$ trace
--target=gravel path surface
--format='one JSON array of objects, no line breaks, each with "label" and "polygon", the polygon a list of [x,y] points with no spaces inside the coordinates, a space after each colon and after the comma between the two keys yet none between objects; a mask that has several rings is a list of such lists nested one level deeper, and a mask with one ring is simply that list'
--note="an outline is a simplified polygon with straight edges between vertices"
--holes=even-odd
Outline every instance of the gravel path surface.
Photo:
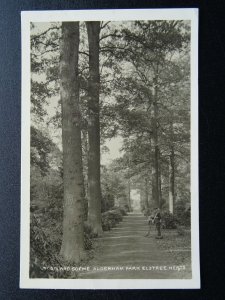
[{"label": "gravel path surface", "polygon": [[105,233],[102,237],[98,238],[99,244],[99,250],[93,259],[88,263],[89,270],[80,273],[78,278],[87,279],[142,279],[174,279],[191,278],[190,266],[177,266],[173,255],[167,251],[160,248],[155,238],[156,234],[154,227],[152,229],[150,237],[145,237],[148,227],[146,218],[142,214],[136,213],[130,213],[129,215],[124,217],[123,221],[110,231]]}]

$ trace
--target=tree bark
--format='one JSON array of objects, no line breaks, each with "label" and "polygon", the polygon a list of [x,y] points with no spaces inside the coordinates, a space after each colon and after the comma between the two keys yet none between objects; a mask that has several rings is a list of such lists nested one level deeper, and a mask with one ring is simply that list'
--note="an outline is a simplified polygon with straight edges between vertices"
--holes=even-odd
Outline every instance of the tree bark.
[{"label": "tree bark", "polygon": [[81,138],[80,121],[79,98],[78,67],[79,32],[79,22],[62,22],[62,39],[60,47],[61,58],[60,59],[60,93],[62,104],[62,133],[63,155],[63,182],[64,186],[63,223],[63,234],[60,254],[66,261],[78,263],[83,258],[85,253],[84,248],[83,217],[83,205],[84,197],[83,193],[84,189],[83,183],[82,164],[82,153]]},{"label": "tree bark", "polygon": [[[130,168],[130,148],[129,147],[129,149],[128,156],[128,204],[130,213],[132,211],[131,198],[131,183]],[[130,147],[130,142],[129,141],[129,146]]]},{"label": "tree bark", "polygon": [[88,35],[89,51],[89,69],[88,92],[88,108],[89,112],[88,125],[89,150],[88,155],[88,185],[89,191],[88,214],[88,221],[92,227],[94,232],[99,235],[102,233],[101,212],[101,196],[100,173],[100,138],[99,101],[100,85],[99,62],[99,44],[100,22],[86,22],[87,31]]},{"label": "tree bark", "polygon": [[149,209],[149,202],[148,197],[149,199],[148,185],[148,180],[149,179],[145,178],[145,208],[146,210]]},{"label": "tree bark", "polygon": [[84,187],[84,220],[87,221],[88,215],[88,134],[87,130],[84,129],[81,133],[82,133],[82,140],[83,160],[83,169]]},{"label": "tree bark", "polygon": [[130,176],[128,179],[128,203],[129,211],[131,212],[132,211],[131,200],[131,189]]},{"label": "tree bark", "polygon": [[154,155],[153,153],[152,175],[152,193],[154,204],[157,208],[158,207],[160,206],[159,199],[159,156],[158,135],[158,115],[157,94],[157,77],[154,78],[152,93],[153,95],[153,117],[152,124],[153,134],[152,143]]},{"label": "tree bark", "polygon": [[158,153],[158,181],[159,197],[159,208],[162,208],[163,201],[162,196],[162,179],[161,175],[162,177],[161,172],[161,161],[160,157],[161,155],[159,150]]},{"label": "tree bark", "polygon": [[142,183],[140,186],[140,204],[141,210],[144,210],[145,208],[145,193],[144,188]]},{"label": "tree bark", "polygon": [[173,215],[174,211],[175,195],[175,166],[174,149],[172,145],[169,159],[169,210]]},{"label": "tree bark", "polygon": [[175,195],[175,163],[174,144],[174,138],[173,119],[173,113],[172,113],[170,125],[170,146],[169,165],[169,210],[172,214],[174,213]]}]

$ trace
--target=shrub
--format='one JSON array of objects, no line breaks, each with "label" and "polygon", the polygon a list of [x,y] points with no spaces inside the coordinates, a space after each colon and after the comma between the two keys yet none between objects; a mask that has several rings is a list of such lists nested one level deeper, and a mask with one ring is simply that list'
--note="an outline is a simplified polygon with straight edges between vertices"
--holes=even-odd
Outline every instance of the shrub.
[{"label": "shrub", "polygon": [[174,215],[167,211],[164,211],[162,214],[162,226],[166,229],[176,229],[177,227],[177,223],[176,225],[177,221],[175,217],[174,216]]},{"label": "shrub", "polygon": [[180,225],[186,226],[190,226],[191,220],[191,213],[190,206],[189,206],[185,203],[183,201],[179,201],[176,205],[175,210],[175,215],[177,220]]},{"label": "shrub", "polygon": [[56,241],[52,239],[46,234],[41,226],[39,219],[35,217],[35,215],[31,213],[31,219],[30,228],[31,232],[30,239],[30,278],[47,278],[52,274],[43,270],[42,267],[49,265],[60,265],[59,261],[56,254],[59,250],[60,245],[60,241]]},{"label": "shrub", "polygon": [[109,230],[116,225],[116,221],[113,217],[112,212],[111,214],[108,210],[107,212],[102,213],[102,226],[104,231],[108,231]]},{"label": "shrub", "polygon": [[[109,230],[113,227],[119,222],[122,221],[123,217],[122,213],[121,212],[121,208],[118,208],[102,213],[102,227],[104,231],[108,231]],[[124,209],[123,212],[124,214]]]},{"label": "shrub", "polygon": [[92,243],[92,239],[97,237],[97,233],[96,235],[93,231],[93,229],[85,220],[84,225],[84,244],[85,250],[89,250],[92,249],[93,244]]},{"label": "shrub", "polygon": [[103,231],[109,231],[111,228],[111,223],[107,212],[103,213],[102,214],[102,225]]},{"label": "shrub", "polygon": [[110,219],[113,220],[115,220],[115,224],[116,224],[121,221],[122,221],[123,217],[121,213],[118,209],[114,209],[116,210],[112,210],[108,211]]},{"label": "shrub", "polygon": [[127,215],[126,209],[124,207],[120,206],[116,206],[111,209],[112,210],[118,212],[123,216]]}]

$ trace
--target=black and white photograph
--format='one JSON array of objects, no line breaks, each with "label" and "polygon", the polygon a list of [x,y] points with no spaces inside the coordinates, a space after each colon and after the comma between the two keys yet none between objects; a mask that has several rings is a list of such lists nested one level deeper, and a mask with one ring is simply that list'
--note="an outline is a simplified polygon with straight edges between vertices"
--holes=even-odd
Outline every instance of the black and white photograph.
[{"label": "black and white photograph", "polygon": [[198,217],[198,9],[137,9],[133,10],[42,11],[22,12],[22,137],[21,218],[20,288],[84,289],[101,288],[133,289],[200,288]]}]

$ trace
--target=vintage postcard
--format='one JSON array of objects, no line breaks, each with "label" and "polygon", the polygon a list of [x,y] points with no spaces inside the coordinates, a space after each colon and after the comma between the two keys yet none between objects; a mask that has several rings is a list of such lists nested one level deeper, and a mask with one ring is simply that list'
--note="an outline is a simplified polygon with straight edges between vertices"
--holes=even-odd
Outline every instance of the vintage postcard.
[{"label": "vintage postcard", "polygon": [[200,288],[199,251],[198,172],[198,9],[185,9],[84,10],[78,11],[25,11],[21,13],[22,31],[22,155],[21,178],[21,239],[20,288],[85,289],[169,289]]}]

